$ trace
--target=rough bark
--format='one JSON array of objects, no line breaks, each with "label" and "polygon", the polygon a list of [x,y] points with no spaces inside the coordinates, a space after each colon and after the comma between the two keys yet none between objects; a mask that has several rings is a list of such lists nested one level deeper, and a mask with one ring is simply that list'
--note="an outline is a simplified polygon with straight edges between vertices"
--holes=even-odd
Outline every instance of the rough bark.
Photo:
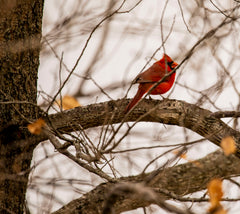
[{"label": "rough bark", "polygon": [[[153,188],[158,198],[165,200],[174,198],[185,201],[183,196],[188,194],[206,189],[207,183],[212,179],[217,177],[222,178],[232,175],[240,174],[240,167],[239,169],[240,160],[233,155],[226,157],[221,151],[217,151],[201,159],[196,162],[183,164],[168,168],[160,171],[154,179],[147,185],[152,188]],[[140,175],[120,178],[116,180],[116,184],[110,182],[101,184],[78,199],[72,201],[54,213],[55,214],[79,213],[86,214],[98,214],[102,213],[103,208],[105,205],[105,201],[110,197],[109,193],[113,192],[116,186],[124,182],[132,183],[142,183],[151,175],[149,174]],[[139,197],[137,198],[128,194],[123,195],[119,194],[115,201],[111,205],[116,214],[121,212],[135,209],[141,207],[147,206],[152,203],[147,200]]]},{"label": "rough bark", "polygon": [[[79,107],[74,109],[51,115],[45,119],[53,129],[63,133],[104,125],[109,123],[114,124],[129,121],[139,121],[158,122],[171,125],[175,125],[185,127],[199,134],[218,146],[224,136],[231,136],[236,140],[237,150],[236,156],[225,157],[221,152],[214,153],[194,163],[189,163],[166,169],[159,172],[152,182],[148,186],[153,187],[157,192],[159,198],[164,199],[169,199],[173,197],[180,198],[185,195],[191,193],[205,189],[208,182],[215,177],[222,177],[239,174],[239,154],[240,133],[230,127],[208,110],[204,109],[192,104],[187,103],[183,101],[173,100],[143,100],[136,109],[124,118],[123,110],[128,103],[125,99],[90,105],[85,107]],[[124,182],[134,183],[139,182],[144,182],[148,174],[123,178],[119,178],[113,183],[109,182],[100,185],[90,192],[78,199],[71,202],[55,213],[101,213],[103,209],[105,201],[108,197],[108,193],[118,184]],[[137,200],[134,196],[133,198],[126,194],[124,198],[121,194],[117,199],[112,207],[116,213],[144,206],[148,206],[151,202],[147,200]],[[47,138],[43,135],[35,139],[36,141]]]},{"label": "rough bark", "polygon": [[38,117],[36,105],[37,91],[37,74],[39,63],[40,44],[42,23],[43,5],[43,0],[1,0],[0,3],[0,90],[0,175],[0,213],[6,213],[10,212],[17,213],[22,213],[24,209],[25,196],[28,178],[28,170],[31,162],[33,147],[29,143],[22,147],[19,144],[18,139],[25,139],[30,136],[24,124]]},{"label": "rough bark", "polygon": [[[240,157],[240,132],[236,131],[226,124],[220,119],[215,117],[211,111],[201,108],[196,105],[177,100],[170,100],[166,99],[162,100],[144,100],[126,117],[124,117],[124,109],[127,104],[126,99],[119,99],[121,100],[112,101],[96,104],[89,105],[84,107],[78,107],[70,110],[55,114],[49,115],[49,117],[45,119],[53,129],[63,133],[68,133],[74,131],[110,124],[114,124],[124,122],[135,121],[156,122],[171,125],[175,125],[187,128],[195,132],[209,140],[211,142],[219,146],[223,137],[231,136],[236,140],[237,150],[236,156]],[[38,136],[31,136],[30,141],[37,143],[47,139],[46,135],[42,134]],[[23,141],[21,145],[24,145]]]},{"label": "rough bark", "polygon": [[[30,163],[32,158],[32,152],[35,146],[40,142],[48,138],[43,134],[37,137],[30,136],[26,128],[27,123],[39,117],[36,105],[37,86],[37,72],[39,64],[39,58],[43,5],[43,0],[0,0],[0,118],[0,213],[23,213],[24,205]],[[126,107],[126,100],[119,100],[82,107],[45,117],[48,124],[53,130],[57,130],[61,133],[67,133],[81,129],[85,129],[98,126],[129,121],[140,121],[157,122],[185,127],[203,136],[218,146],[222,138],[229,135],[234,137],[238,148],[235,156],[240,157],[240,133],[232,129],[219,119],[215,118],[210,111],[198,107],[184,102],[174,100],[154,101],[143,101],[125,118],[122,110]],[[234,156],[226,157],[218,152],[198,161],[197,165],[193,163],[189,163],[166,169],[158,173],[154,180],[148,185],[157,189],[158,196],[165,199],[172,198],[172,194],[183,195],[204,189],[211,178],[216,177],[222,177],[234,174],[239,174],[239,160]],[[126,182],[144,182],[149,174],[117,179],[115,183],[103,183],[87,194],[63,207],[58,213],[100,213],[103,207],[109,189],[115,188],[116,183]],[[150,202],[143,201],[121,196],[114,206],[116,213],[150,204]],[[217,30],[209,32],[202,40]]]}]

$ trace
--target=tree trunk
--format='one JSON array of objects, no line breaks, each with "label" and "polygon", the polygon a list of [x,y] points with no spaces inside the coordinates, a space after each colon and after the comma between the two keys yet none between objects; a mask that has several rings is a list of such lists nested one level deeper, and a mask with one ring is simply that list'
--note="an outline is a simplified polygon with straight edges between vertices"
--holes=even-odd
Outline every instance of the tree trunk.
[{"label": "tree trunk", "polygon": [[37,91],[37,74],[39,63],[39,58],[41,34],[43,7],[43,0],[0,0],[0,110],[0,187],[0,213],[23,213],[24,209],[25,197],[28,179],[29,169],[32,157],[33,147],[29,142],[23,149],[17,141],[19,139],[26,139],[29,134],[26,128],[26,124],[37,117],[37,109],[36,105]]}]

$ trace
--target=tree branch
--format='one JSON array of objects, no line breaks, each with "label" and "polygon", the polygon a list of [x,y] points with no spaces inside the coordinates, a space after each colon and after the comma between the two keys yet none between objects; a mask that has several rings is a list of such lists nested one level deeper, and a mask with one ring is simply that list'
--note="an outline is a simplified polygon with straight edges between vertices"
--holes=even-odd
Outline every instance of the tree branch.
[{"label": "tree branch", "polygon": [[[212,179],[218,177],[222,178],[239,174],[240,170],[239,166],[240,160],[233,155],[226,157],[221,151],[217,151],[195,162],[190,162],[165,169],[159,172],[152,183],[147,186],[153,188],[159,199],[162,200],[170,199],[172,194],[183,197],[185,195],[206,189],[207,183]],[[91,191],[79,198],[70,202],[54,213],[55,214],[76,213],[76,212],[84,214],[98,214],[102,213],[105,201],[112,192],[119,187],[119,184],[127,182],[134,183],[143,183],[152,173],[147,174],[142,174],[135,176],[123,177],[116,179],[116,183],[109,182],[101,184]],[[134,198],[126,194],[121,194],[112,206],[116,214],[125,211],[132,210],[140,207],[144,207],[149,205],[154,201],[142,200],[138,198]]]},{"label": "tree branch", "polygon": [[[115,101],[111,101],[80,107],[47,116],[49,117],[44,118],[50,127],[61,133],[68,133],[72,132],[109,124],[113,124],[132,121],[156,122],[171,125],[175,125],[187,128],[195,132],[209,140],[211,142],[219,146],[223,137],[232,136],[236,142],[237,150],[236,155],[240,158],[240,133],[230,127],[222,121],[214,116],[211,111],[201,108],[196,105],[187,103],[183,101],[166,99],[162,100],[151,100],[143,99],[135,109],[128,115],[124,115],[124,109],[128,102],[126,99],[120,99]],[[38,136],[34,136],[27,142],[21,142],[23,147],[29,142],[32,142],[36,144],[49,138],[43,133]]]}]

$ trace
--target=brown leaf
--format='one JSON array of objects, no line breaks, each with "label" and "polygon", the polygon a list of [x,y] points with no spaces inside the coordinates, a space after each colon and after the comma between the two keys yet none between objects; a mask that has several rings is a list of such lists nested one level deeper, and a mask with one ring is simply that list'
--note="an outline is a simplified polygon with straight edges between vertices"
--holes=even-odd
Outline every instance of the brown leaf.
[{"label": "brown leaf", "polygon": [[73,97],[68,95],[66,95],[62,98],[62,102],[59,100],[57,100],[57,104],[60,106],[62,104],[62,106],[63,109],[66,110],[71,109],[76,107],[81,106],[77,100]]},{"label": "brown leaf", "polygon": [[213,213],[216,214],[227,214],[227,211],[223,209],[222,205],[216,212]]},{"label": "brown leaf", "polygon": [[35,123],[28,124],[27,129],[28,127],[29,132],[31,132],[33,134],[39,135],[41,133],[42,129],[42,127],[46,124],[44,120],[41,118],[39,118],[39,119],[34,122]]},{"label": "brown leaf", "polygon": [[187,157],[187,156],[186,152],[182,153],[181,154],[179,150],[174,150],[173,153],[183,159],[189,161]]},{"label": "brown leaf", "polygon": [[222,180],[220,179],[214,179],[210,181],[208,185],[208,192],[210,199],[210,203],[211,205],[208,212],[216,214],[219,211],[223,210],[222,206],[221,206],[220,202],[223,196],[222,185]]},{"label": "brown leaf", "polygon": [[234,140],[231,136],[230,136],[223,138],[220,145],[221,145],[221,149],[222,148],[225,155],[227,156],[231,154],[234,154],[236,151],[236,144]]}]

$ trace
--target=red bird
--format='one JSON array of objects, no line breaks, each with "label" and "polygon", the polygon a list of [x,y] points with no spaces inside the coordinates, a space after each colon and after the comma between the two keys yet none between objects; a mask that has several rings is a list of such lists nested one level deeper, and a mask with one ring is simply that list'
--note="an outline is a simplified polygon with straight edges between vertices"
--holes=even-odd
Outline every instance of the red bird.
[{"label": "red bird", "polygon": [[175,78],[176,72],[174,72],[169,76],[167,77],[153,89],[151,90],[152,87],[166,75],[172,71],[178,64],[171,59],[168,55],[164,54],[162,59],[156,62],[149,68],[145,71],[137,76],[133,82],[133,84],[138,83],[139,83],[139,85],[137,93],[130,103],[128,105],[125,110],[125,114],[126,113],[131,110],[142,97],[144,94],[149,92],[149,94],[155,95],[159,94],[163,94],[170,90],[174,82]]}]

